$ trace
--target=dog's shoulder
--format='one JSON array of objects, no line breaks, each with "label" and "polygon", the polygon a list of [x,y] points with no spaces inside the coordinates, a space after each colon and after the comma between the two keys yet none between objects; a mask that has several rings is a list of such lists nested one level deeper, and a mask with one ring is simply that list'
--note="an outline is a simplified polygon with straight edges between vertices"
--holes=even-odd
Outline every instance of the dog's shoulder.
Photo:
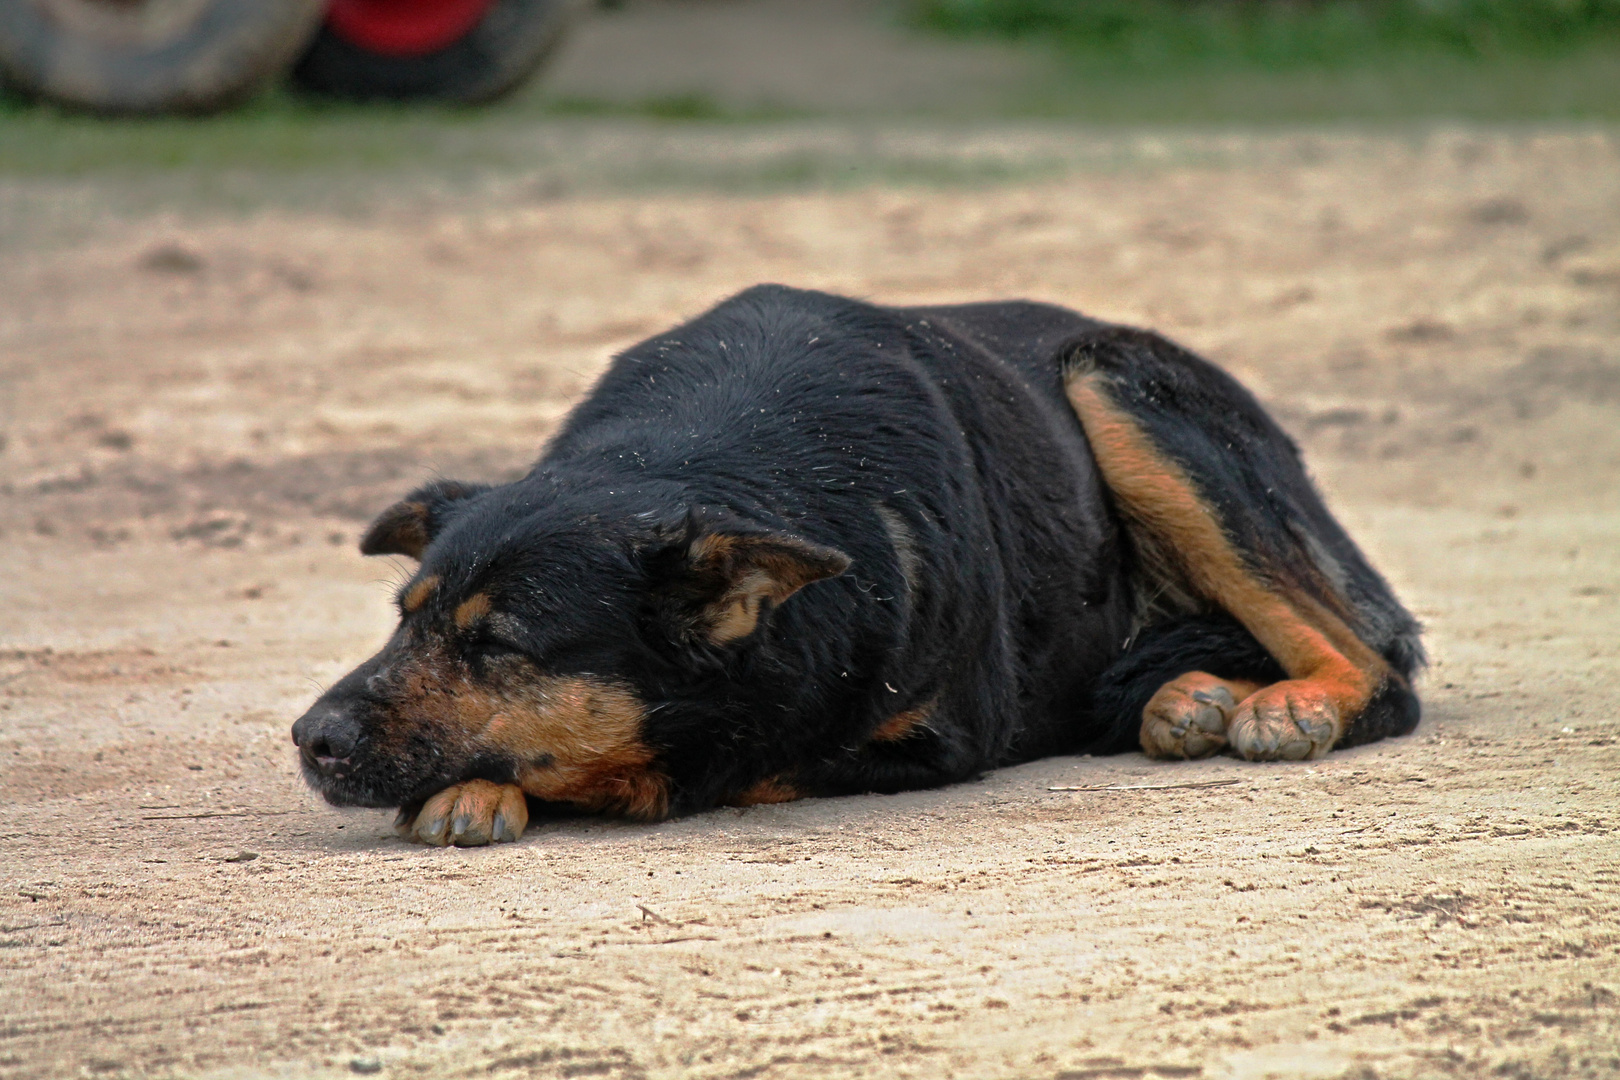
[{"label": "dog's shoulder", "polygon": [[1055,382],[1059,374],[1058,356],[1068,342],[1107,325],[1070,309],[1052,304],[1023,300],[1011,300],[966,304],[909,307],[895,309],[913,333],[946,346],[966,344],[1016,371],[1028,384],[1040,386]]},{"label": "dog's shoulder", "polygon": [[896,310],[818,292],[770,285],[750,288],[681,325],[633,345],[615,357],[588,396],[576,406],[547,451],[554,458],[609,445],[698,452],[709,462],[718,451],[757,457],[805,446],[814,436],[847,446],[886,420],[924,424],[938,410],[930,405],[930,373],[909,348],[905,318]]}]

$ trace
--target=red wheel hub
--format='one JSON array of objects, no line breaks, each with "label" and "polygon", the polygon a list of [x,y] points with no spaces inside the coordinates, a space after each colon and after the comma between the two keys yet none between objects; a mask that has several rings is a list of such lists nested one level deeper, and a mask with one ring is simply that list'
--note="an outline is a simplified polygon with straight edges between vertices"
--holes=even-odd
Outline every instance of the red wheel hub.
[{"label": "red wheel hub", "polygon": [[470,32],[494,4],[496,0],[332,0],[326,18],[328,27],[340,37],[368,51],[390,56],[419,56],[446,48]]}]

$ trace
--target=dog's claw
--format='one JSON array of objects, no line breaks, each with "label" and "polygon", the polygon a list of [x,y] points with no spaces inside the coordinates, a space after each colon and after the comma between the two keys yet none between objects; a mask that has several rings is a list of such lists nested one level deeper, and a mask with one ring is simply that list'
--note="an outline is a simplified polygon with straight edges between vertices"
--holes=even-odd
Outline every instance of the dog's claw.
[{"label": "dog's claw", "polygon": [[415,838],[421,842],[435,846],[444,846],[449,842],[447,821],[442,815],[430,816],[425,809],[419,816],[413,832]]},{"label": "dog's claw", "polygon": [[1212,705],[1223,711],[1229,711],[1235,706],[1236,702],[1230,690],[1222,684],[1194,690],[1190,696],[1196,701]]}]

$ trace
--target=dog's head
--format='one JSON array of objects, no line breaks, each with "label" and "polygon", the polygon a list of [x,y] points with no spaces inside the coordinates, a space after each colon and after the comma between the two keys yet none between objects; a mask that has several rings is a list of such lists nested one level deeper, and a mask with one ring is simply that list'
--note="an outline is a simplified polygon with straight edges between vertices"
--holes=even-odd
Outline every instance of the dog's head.
[{"label": "dog's head", "polygon": [[419,570],[398,592],[399,626],[383,649],[328,690],[292,728],[306,779],[333,804],[411,807],[445,787],[474,778],[517,784],[535,798],[647,819],[669,812],[669,780],[660,767],[662,701],[649,699],[649,687],[682,686],[681,669],[714,671],[759,639],[775,608],[808,584],[843,573],[851,560],[838,551],[732,517],[684,507],[675,491],[624,491],[569,496],[539,476],[498,488],[443,482],[423,487],[383,513],[361,539],[363,554],[401,554],[420,561]]}]

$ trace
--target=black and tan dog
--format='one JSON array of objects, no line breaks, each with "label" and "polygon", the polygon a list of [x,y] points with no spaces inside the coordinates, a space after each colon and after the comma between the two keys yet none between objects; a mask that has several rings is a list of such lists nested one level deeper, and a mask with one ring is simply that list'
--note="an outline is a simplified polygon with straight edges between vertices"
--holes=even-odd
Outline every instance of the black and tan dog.
[{"label": "black and tan dog", "polygon": [[524,479],[501,486],[431,483],[382,514],[361,541],[365,554],[406,554],[422,564],[399,594],[400,626],[382,651],[329,690],[292,729],[307,779],[334,804],[400,808],[399,830],[427,843],[479,844],[518,837],[534,803],[652,820],[710,807],[935,786],[1051,753],[1143,750],[1158,758],[1196,758],[1225,749],[1250,760],[1301,759],[1413,729],[1420,711],[1409,681],[1423,662],[1418,626],[1323,505],[1290,440],[1231,377],[1161,337],[1031,302],[893,309],[783,287],[759,287],[620,355]]}]

